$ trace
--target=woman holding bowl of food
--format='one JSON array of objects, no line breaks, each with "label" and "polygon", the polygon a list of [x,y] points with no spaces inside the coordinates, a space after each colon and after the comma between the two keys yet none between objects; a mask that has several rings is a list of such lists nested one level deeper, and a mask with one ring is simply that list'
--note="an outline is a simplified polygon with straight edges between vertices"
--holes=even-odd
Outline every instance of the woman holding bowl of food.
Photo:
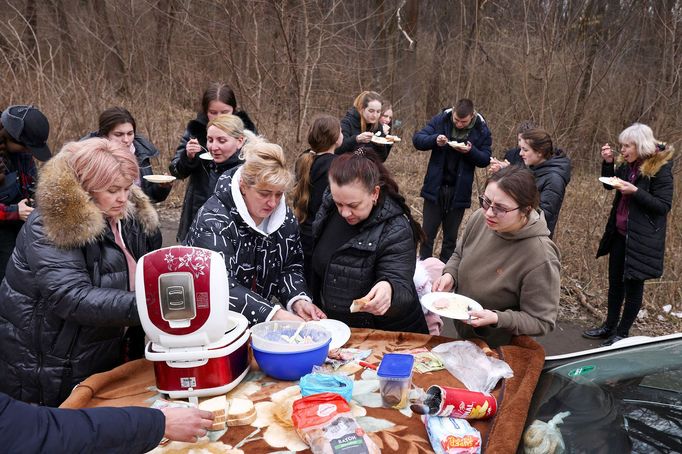
[{"label": "woman holding bowl of food", "polygon": [[462,338],[480,338],[493,347],[509,343],[512,335],[543,335],[554,328],[559,306],[560,288],[560,257],[558,249],[549,238],[549,231],[545,221],[538,211],[539,196],[531,170],[510,165],[489,177],[484,194],[479,197],[481,208],[472,214],[463,232],[455,252],[447,263],[440,278],[433,285],[433,292],[454,292],[472,299],[481,305],[482,309],[469,311],[465,320],[454,320],[458,336]]},{"label": "woman holding bowl of food", "polygon": [[602,345],[607,346],[628,336],[642,304],[645,280],[660,277],[663,273],[667,219],[667,215],[672,206],[673,188],[672,159],[674,151],[672,147],[656,140],[650,127],[638,122],[620,132],[619,139],[621,146],[621,158],[616,160],[611,146],[607,143],[601,148],[602,164],[601,175],[605,182],[604,187],[609,190],[616,189],[612,207],[596,257],[609,254],[609,271],[608,310],[606,319],[602,325],[585,331],[582,336],[592,339],[605,339]]}]

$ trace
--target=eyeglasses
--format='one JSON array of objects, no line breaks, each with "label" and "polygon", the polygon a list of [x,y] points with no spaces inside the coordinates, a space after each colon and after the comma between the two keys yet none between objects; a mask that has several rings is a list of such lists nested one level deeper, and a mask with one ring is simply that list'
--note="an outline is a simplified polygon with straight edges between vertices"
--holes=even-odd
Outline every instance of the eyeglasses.
[{"label": "eyeglasses", "polygon": [[505,216],[508,213],[519,209],[520,207],[518,206],[515,208],[508,209],[493,205],[492,205],[491,201],[484,196],[479,196],[478,199],[480,205],[487,213],[488,209],[492,209],[494,216],[501,218]]}]

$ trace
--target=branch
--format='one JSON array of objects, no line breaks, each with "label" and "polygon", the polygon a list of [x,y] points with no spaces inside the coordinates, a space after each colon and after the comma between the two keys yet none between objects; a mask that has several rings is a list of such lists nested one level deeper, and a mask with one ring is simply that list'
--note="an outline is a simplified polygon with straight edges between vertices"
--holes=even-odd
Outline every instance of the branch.
[{"label": "branch", "polygon": [[400,31],[405,37],[408,40],[409,44],[408,50],[412,51],[414,48],[415,42],[402,27],[401,22],[401,17],[400,12],[407,0],[403,0],[400,6],[397,10],[396,12],[397,20],[397,24],[398,28]]}]

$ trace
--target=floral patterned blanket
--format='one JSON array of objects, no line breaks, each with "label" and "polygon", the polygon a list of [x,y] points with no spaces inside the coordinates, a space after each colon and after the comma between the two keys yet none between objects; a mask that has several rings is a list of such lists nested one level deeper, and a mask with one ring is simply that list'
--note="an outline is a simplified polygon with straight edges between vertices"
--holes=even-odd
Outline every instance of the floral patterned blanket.
[{"label": "floral patterned blanket", "polygon": [[[307,447],[296,434],[291,425],[291,403],[300,397],[300,390],[296,382],[283,382],[269,378],[260,372],[253,361],[251,371],[245,380],[227,396],[244,396],[256,403],[258,417],[251,425],[229,428],[220,438],[220,443],[205,441],[196,445],[174,442],[164,448],[159,448],[159,452],[241,452],[237,449],[230,450],[226,444],[247,452],[277,452],[306,451]],[[498,401],[498,412],[492,419],[469,421],[482,434],[483,452],[498,453],[515,453],[520,440],[531,398],[544,362],[544,351],[540,345],[527,336],[513,338],[512,344],[497,349],[498,356],[508,363],[514,372],[514,377],[501,381],[493,392]],[[382,407],[374,371],[360,370],[355,373],[356,389],[352,406],[354,416],[383,452],[394,452],[404,454],[433,452],[424,425],[419,417],[408,409],[400,411]],[[154,390],[154,375],[152,363],[145,360],[137,360],[125,364],[108,372],[91,376],[75,389],[61,408],[83,408],[103,406],[149,406],[157,398],[162,397]],[[453,340],[445,337],[362,329],[353,329],[351,338],[345,346],[373,351],[366,362],[379,364],[382,354],[425,347],[429,349]],[[423,374],[414,372],[413,385],[425,389],[432,385],[464,387],[447,369]]]}]

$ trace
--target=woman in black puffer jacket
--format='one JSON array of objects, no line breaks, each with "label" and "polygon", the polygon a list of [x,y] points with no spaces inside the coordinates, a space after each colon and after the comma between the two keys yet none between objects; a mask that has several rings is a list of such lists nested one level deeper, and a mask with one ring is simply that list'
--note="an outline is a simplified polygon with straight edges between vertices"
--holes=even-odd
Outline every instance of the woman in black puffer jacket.
[{"label": "woman in black puffer jacket", "polygon": [[673,189],[672,159],[673,147],[657,142],[650,127],[636,123],[621,132],[619,136],[622,159],[614,164],[614,153],[609,143],[602,147],[602,177],[610,178],[612,184],[603,184],[607,190],[617,189],[606,227],[598,249],[597,257],[609,254],[609,273],[608,310],[605,322],[599,327],[585,331],[582,336],[593,339],[606,339],[601,345],[607,346],[628,336],[629,331],[637,316],[642,304],[645,280],[660,277],[663,273],[667,218],[672,205]]},{"label": "woman in black puffer jacket", "polygon": [[219,115],[230,114],[235,115],[241,119],[245,128],[257,134],[256,126],[245,111],[237,111],[237,104],[234,92],[229,86],[221,83],[212,83],[205,91],[202,98],[201,110],[195,119],[189,122],[178,146],[174,157],[169,166],[169,170],[172,175],[180,179],[191,178],[187,184],[177,236],[178,243],[183,241],[199,209],[213,193],[217,180],[224,172],[233,168],[242,162],[236,158],[219,164],[210,159],[201,159],[200,155],[207,151],[207,123]]},{"label": "woman in black puffer jacket", "polygon": [[372,148],[382,162],[385,162],[391,150],[392,145],[372,142],[373,137],[378,136],[385,139],[386,135],[380,122],[380,118],[382,111],[382,98],[378,93],[371,91],[364,91],[358,95],[354,101],[353,106],[349,109],[340,123],[343,136],[343,142],[335,151],[336,155],[354,151],[363,147]]},{"label": "woman in black puffer jacket", "polygon": [[571,163],[569,158],[562,152],[556,149],[549,134],[544,130],[535,128],[525,131],[519,135],[520,156],[525,164],[533,173],[540,196],[540,208],[544,215],[550,234],[551,239],[555,230],[565,193],[566,187],[570,181],[571,173]]},{"label": "woman in black puffer jacket", "polygon": [[[377,156],[371,150],[361,149],[349,154],[345,154],[335,159],[329,170],[330,190],[326,195],[313,225],[315,244],[312,261],[313,276],[311,285],[315,302],[329,318],[338,319],[353,327],[424,333],[429,332],[413,281],[416,261],[416,243],[424,238],[419,224],[413,219],[404,199],[399,193],[397,185]],[[351,305],[355,299],[363,299],[358,312],[351,312]]]},{"label": "woman in black puffer jacket", "polygon": [[132,184],[139,175],[136,159],[130,152],[105,139],[89,139],[69,144],[42,168],[36,196],[37,208],[29,217],[19,236],[0,289],[0,391],[27,402],[56,407],[67,397],[74,386],[92,374],[109,370],[121,364],[133,349],[142,350],[140,345],[128,345],[132,333],[142,334],[140,329],[124,328],[139,325],[134,288],[134,269],[137,258],[161,245],[157,214],[140,188]]}]

